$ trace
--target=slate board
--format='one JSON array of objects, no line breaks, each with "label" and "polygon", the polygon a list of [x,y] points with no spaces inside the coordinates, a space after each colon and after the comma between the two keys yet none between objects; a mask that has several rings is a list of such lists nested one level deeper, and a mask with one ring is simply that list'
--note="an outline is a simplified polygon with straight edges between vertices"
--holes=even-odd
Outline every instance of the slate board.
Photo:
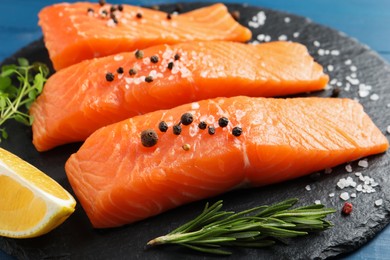
[{"label": "slate board", "polygon": [[[201,211],[206,201],[212,202],[223,198],[227,210],[242,210],[256,205],[269,204],[293,197],[301,199],[299,205],[310,204],[319,199],[324,205],[340,210],[343,204],[338,196],[342,191],[336,188],[336,183],[340,178],[350,176],[356,179],[355,175],[346,173],[343,165],[333,169],[331,174],[322,174],[315,180],[310,176],[272,186],[235,191],[210,199],[189,204],[134,224],[120,228],[100,230],[93,230],[79,203],[74,214],[62,225],[48,234],[38,238],[21,240],[0,238],[0,249],[19,259],[162,259],[207,259],[211,257],[175,247],[166,247],[146,250],[145,244],[154,237],[165,234],[179,225],[191,219]],[[358,98],[357,86],[352,86],[350,91],[345,91],[346,77],[351,75],[351,65],[345,64],[345,60],[350,60],[357,69],[356,74],[360,82],[372,86],[372,93],[379,94],[379,100],[373,101],[368,97],[360,99],[366,111],[383,132],[390,123],[389,108],[385,107],[390,101],[390,66],[375,53],[365,46],[339,32],[314,23],[305,18],[261,8],[242,5],[228,4],[229,9],[241,12],[239,22],[246,26],[262,10],[266,16],[265,24],[256,29],[252,28],[254,42],[259,34],[270,35],[272,40],[276,40],[281,35],[286,35],[287,39],[305,44],[315,59],[325,67],[333,64],[334,70],[329,72],[331,78],[342,82],[340,97]],[[228,259],[258,259],[262,258],[273,259],[323,259],[342,255],[357,249],[387,225],[390,220],[390,178],[387,173],[389,168],[389,153],[369,157],[369,167],[365,169],[357,167],[357,162],[352,163],[353,169],[374,178],[380,185],[375,193],[369,194],[357,193],[357,197],[351,200],[355,209],[351,216],[344,217],[338,212],[328,218],[336,225],[331,229],[321,233],[294,239],[287,245],[279,244],[269,249],[233,249],[233,255]],[[73,144],[60,147],[48,152],[38,153],[31,143],[31,129],[11,122],[7,126],[12,135],[0,145],[28,161],[51,176],[67,189],[72,191],[65,175],[64,164],[69,155],[77,150],[80,144]],[[32,43],[9,58],[4,63],[15,62],[15,57],[25,57],[32,61],[50,62],[41,39]],[[206,5],[206,3],[186,3],[181,5],[185,11]],[[331,95],[332,90],[303,95],[321,96],[326,97]],[[340,54],[319,55],[319,48],[324,52],[338,50]],[[160,10],[173,11],[177,5],[163,5]],[[374,201],[383,198],[383,206],[374,207]],[[304,187],[309,184],[313,190],[307,192]],[[314,45],[313,41],[319,41],[320,47]],[[328,195],[332,192],[336,194],[332,199]],[[286,22],[285,17],[289,17],[290,22]],[[352,192],[351,187],[347,191]]]}]

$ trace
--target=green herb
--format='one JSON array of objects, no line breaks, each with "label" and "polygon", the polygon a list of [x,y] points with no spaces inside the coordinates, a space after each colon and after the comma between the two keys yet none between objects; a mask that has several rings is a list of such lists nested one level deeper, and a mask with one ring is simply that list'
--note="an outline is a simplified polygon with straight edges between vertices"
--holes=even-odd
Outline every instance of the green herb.
[{"label": "green herb", "polygon": [[5,128],[1,127],[8,119],[13,119],[26,125],[32,125],[33,118],[28,113],[28,109],[33,102],[42,91],[43,86],[47,79],[49,72],[49,70],[45,64],[37,63],[30,64],[28,60],[23,58],[18,58],[18,64],[8,65],[3,65],[1,69],[0,80],[0,132],[1,136],[0,141],[7,138],[8,134]]},{"label": "green herb", "polygon": [[276,240],[306,235],[310,232],[321,231],[333,226],[331,222],[324,220],[327,215],[335,212],[335,209],[328,209],[321,205],[315,204],[308,206],[289,209],[299,200],[295,199],[290,199],[270,206],[261,206],[239,212],[222,211],[222,201],[217,202],[210,207],[207,203],[202,213],[197,217],[166,235],[154,239],[148,242],[149,246],[168,244],[174,244],[183,246],[198,251],[206,253],[222,255],[229,255],[232,253],[224,248],[228,247],[248,247],[257,248],[270,246],[274,244]]}]

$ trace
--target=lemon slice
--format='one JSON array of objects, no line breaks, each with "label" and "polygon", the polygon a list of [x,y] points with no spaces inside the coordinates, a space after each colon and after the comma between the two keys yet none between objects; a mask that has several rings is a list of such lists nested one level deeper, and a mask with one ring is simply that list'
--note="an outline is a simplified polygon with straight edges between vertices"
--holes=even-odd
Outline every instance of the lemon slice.
[{"label": "lemon slice", "polygon": [[61,186],[47,175],[25,161],[0,147],[0,236],[16,238],[28,238],[42,235],[50,231],[65,221],[74,211],[76,203],[73,197]]}]

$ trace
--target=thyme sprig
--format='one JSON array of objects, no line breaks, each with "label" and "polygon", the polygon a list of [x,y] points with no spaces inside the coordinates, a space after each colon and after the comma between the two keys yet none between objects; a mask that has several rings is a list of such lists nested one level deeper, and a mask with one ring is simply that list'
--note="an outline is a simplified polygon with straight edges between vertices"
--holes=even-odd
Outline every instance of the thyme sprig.
[{"label": "thyme sprig", "polygon": [[153,246],[165,244],[174,244],[186,247],[200,252],[221,255],[229,255],[232,253],[226,250],[227,247],[245,247],[258,248],[270,246],[275,244],[276,240],[306,235],[311,232],[322,231],[332,226],[332,223],[324,219],[327,215],[335,212],[334,209],[326,208],[321,204],[315,204],[291,209],[292,206],[298,202],[298,199],[289,199],[282,202],[269,206],[259,206],[236,213],[231,211],[222,211],[223,201],[219,201],[211,206],[207,203],[202,213],[194,219],[179,227],[166,235],[155,238],[147,243],[149,246]]},{"label": "thyme sprig", "polygon": [[7,138],[8,134],[5,128],[1,127],[8,120],[13,119],[28,126],[32,124],[33,118],[27,113],[30,106],[41,92],[49,74],[49,69],[45,64],[37,63],[30,64],[28,60],[24,58],[18,58],[18,64],[5,65],[1,66],[0,81],[0,141]]}]

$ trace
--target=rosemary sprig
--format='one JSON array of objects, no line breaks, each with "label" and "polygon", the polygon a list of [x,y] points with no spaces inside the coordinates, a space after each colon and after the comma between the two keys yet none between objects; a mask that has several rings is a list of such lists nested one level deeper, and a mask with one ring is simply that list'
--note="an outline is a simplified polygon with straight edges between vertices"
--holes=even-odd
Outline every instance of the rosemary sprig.
[{"label": "rosemary sprig", "polygon": [[5,65],[1,66],[0,81],[0,141],[7,138],[8,134],[5,128],[1,127],[8,120],[13,119],[23,124],[28,125],[32,125],[33,118],[27,113],[30,106],[41,92],[44,84],[46,82],[49,71],[48,67],[44,64],[40,63],[36,63],[30,64],[28,60],[23,58],[18,58],[18,64]]},{"label": "rosemary sprig", "polygon": [[292,206],[298,202],[298,199],[291,199],[269,206],[261,206],[242,211],[237,213],[229,211],[222,211],[223,202],[219,201],[211,206],[207,203],[202,213],[194,219],[179,227],[166,235],[155,238],[147,243],[149,246],[153,246],[165,244],[174,244],[186,247],[201,252],[220,255],[229,255],[232,253],[223,248],[230,247],[248,247],[257,248],[270,246],[275,244],[276,240],[306,235],[310,232],[321,231],[331,227],[332,223],[324,219],[327,215],[335,212],[335,209],[324,208],[323,204],[317,205],[317,204],[291,209]]}]

